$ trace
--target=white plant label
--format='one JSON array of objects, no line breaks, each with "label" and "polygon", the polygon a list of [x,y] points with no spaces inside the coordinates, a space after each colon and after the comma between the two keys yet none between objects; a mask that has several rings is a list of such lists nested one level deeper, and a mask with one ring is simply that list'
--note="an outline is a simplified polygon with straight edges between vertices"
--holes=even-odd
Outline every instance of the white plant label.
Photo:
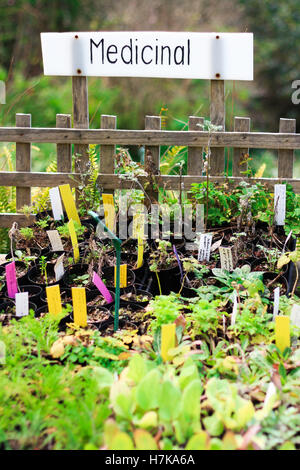
[{"label": "white plant label", "polygon": [[212,241],[212,235],[210,234],[201,234],[200,239],[198,254],[198,261],[209,261],[210,259],[210,253]]},{"label": "white plant label", "polygon": [[61,220],[63,216],[63,210],[62,205],[59,188],[58,187],[54,187],[49,190],[49,193],[50,199],[53,215],[54,220]]},{"label": "white plant label", "polygon": [[16,309],[16,316],[19,317],[25,316],[28,315],[29,311],[29,301],[28,292],[21,292],[23,293],[18,293],[15,295]]},{"label": "white plant label", "polygon": [[290,320],[292,325],[297,327],[300,328],[300,305],[294,304],[291,311]]},{"label": "white plant label", "polygon": [[219,251],[221,260],[221,268],[222,270],[233,271],[234,267],[234,265],[232,249],[231,247],[219,247]]},{"label": "white plant label", "polygon": [[51,245],[53,251],[64,251],[63,245],[59,234],[57,230],[50,230],[46,232],[50,241]]},{"label": "white plant label", "polygon": [[276,287],[274,291],[274,297],[273,314],[273,322],[278,314],[279,310],[279,305],[280,291],[280,287]]},{"label": "white plant label", "polygon": [[64,254],[62,254],[57,260],[54,266],[55,277],[56,281],[58,281],[63,277],[64,273],[64,268],[63,264],[64,258]]},{"label": "white plant label", "polygon": [[274,216],[275,224],[279,226],[284,226],[285,224],[286,206],[286,185],[284,184],[276,184],[278,185],[274,185]]},{"label": "white plant label", "polygon": [[243,80],[253,80],[253,33],[219,33],[177,32],[142,32],[138,31],[130,32],[100,32],[41,33],[42,52],[45,75],[79,76],[138,77],[201,79]]},{"label": "white plant label", "polygon": [[276,387],[272,381],[271,381],[268,386],[268,387],[265,398],[263,406],[263,408],[267,407],[269,402],[273,395],[275,395],[277,391]]},{"label": "white plant label", "polygon": [[231,326],[233,326],[235,325],[238,309],[237,294],[236,290],[234,293],[234,297],[233,308],[231,316]]}]

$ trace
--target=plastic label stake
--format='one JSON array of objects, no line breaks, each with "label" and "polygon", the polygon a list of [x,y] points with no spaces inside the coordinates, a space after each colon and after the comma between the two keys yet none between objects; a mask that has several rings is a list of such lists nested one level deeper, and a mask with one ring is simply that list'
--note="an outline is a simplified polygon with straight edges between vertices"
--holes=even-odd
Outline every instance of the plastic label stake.
[{"label": "plastic label stake", "polygon": [[15,262],[11,262],[5,266],[6,276],[7,287],[8,297],[14,299],[15,299],[15,296],[18,292],[18,288],[16,274],[15,266]]},{"label": "plastic label stake", "polygon": [[119,318],[120,296],[120,274],[121,252],[121,245],[122,243],[120,239],[112,232],[106,226],[100,219],[98,215],[94,211],[89,211],[88,214],[92,216],[95,221],[102,227],[103,230],[109,234],[112,241],[116,250],[116,279],[115,302],[115,306],[114,327],[114,331],[117,331],[119,327]]},{"label": "plastic label stake", "polygon": [[275,318],[275,339],[276,345],[281,352],[282,352],[286,349],[284,348],[290,347],[290,318],[287,316],[281,315],[277,315]]},{"label": "plastic label stake", "polygon": [[76,264],[78,262],[80,257],[79,254],[78,242],[74,224],[74,221],[71,219],[68,223],[68,227],[70,235],[73,248],[74,260]]},{"label": "plastic label stake", "polygon": [[276,225],[281,226],[285,225],[286,205],[286,184],[278,184],[274,185],[274,219]]},{"label": "plastic label stake", "polygon": [[[122,264],[124,265],[120,265],[120,288],[121,288],[127,287],[127,264]],[[117,268],[115,265],[114,274],[114,280],[115,286],[116,288],[117,274]]]},{"label": "plastic label stake", "polygon": [[60,292],[60,286],[58,285],[53,285],[55,286],[46,287],[46,291],[48,307],[49,314],[55,316],[61,313],[62,312],[62,308]]},{"label": "plastic label stake", "polygon": [[50,241],[52,250],[55,251],[64,251],[63,245],[58,231],[56,230],[50,230],[46,232]]},{"label": "plastic label stake", "polygon": [[138,255],[137,264],[137,268],[140,268],[143,264],[144,246],[143,240],[141,236],[139,234],[138,241]]},{"label": "plastic label stake", "polygon": [[291,311],[290,318],[291,324],[299,328],[300,328],[300,305],[294,304]]},{"label": "plastic label stake", "polygon": [[56,281],[58,281],[63,277],[64,273],[64,264],[63,266],[64,256],[66,255],[62,254],[57,260],[54,266],[55,277]]},{"label": "plastic label stake", "polygon": [[176,330],[176,326],[173,322],[173,324],[170,324],[162,325],[161,330],[161,356],[164,362],[170,360],[171,357],[169,356],[168,351],[173,348],[175,347]]},{"label": "plastic label stake", "polygon": [[132,234],[132,238],[137,239],[140,237],[143,237],[144,239],[144,232],[145,226],[144,228],[145,222],[145,216],[144,212],[138,211],[133,216]]},{"label": "plastic label stake", "polygon": [[77,210],[74,199],[71,190],[69,183],[65,185],[63,185],[59,186],[61,197],[69,220],[73,219],[74,220],[80,225],[81,225],[80,219]]},{"label": "plastic label stake", "polygon": [[15,295],[16,307],[16,316],[18,317],[27,316],[29,312],[29,303],[28,292],[20,292],[22,293],[18,293]]},{"label": "plastic label stake", "polygon": [[115,229],[115,214],[114,199],[112,194],[102,194],[103,203],[104,209],[105,223],[107,227],[110,231],[114,231]]},{"label": "plastic label stake", "polygon": [[59,189],[58,187],[54,187],[49,190],[49,193],[50,199],[53,215],[54,220],[61,220],[63,217],[63,211],[60,194]]},{"label": "plastic label stake", "polygon": [[212,235],[210,234],[201,234],[200,239],[198,254],[198,261],[209,261],[210,259],[210,255],[212,240]]},{"label": "plastic label stake", "polygon": [[233,271],[234,267],[234,263],[233,259],[232,248],[230,247],[219,247],[220,258],[221,262],[221,269],[224,270],[229,271]]},{"label": "plastic label stake", "polygon": [[94,284],[98,289],[102,295],[105,299],[107,303],[109,303],[113,302],[113,299],[109,291],[105,285],[104,283],[96,272],[93,272],[93,278],[92,280]]},{"label": "plastic label stake", "polygon": [[86,291],[84,287],[72,287],[73,312],[74,318],[74,323],[79,326],[82,327],[86,327],[87,325],[87,316],[86,295]]},{"label": "plastic label stake", "polygon": [[279,309],[280,290],[280,287],[278,287],[274,289],[274,295],[273,312],[273,321],[274,321],[276,316],[278,315]]}]

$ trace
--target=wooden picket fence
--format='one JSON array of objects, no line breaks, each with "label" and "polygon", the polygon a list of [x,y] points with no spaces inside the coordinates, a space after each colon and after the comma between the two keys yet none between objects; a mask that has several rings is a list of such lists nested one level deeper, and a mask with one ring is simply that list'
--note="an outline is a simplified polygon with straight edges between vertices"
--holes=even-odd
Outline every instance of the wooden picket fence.
[{"label": "wooden picket fence", "polygon": [[[87,83],[86,77],[73,77],[73,128],[71,128],[71,115],[60,114],[56,116],[56,128],[31,128],[31,114],[16,114],[16,127],[0,127],[0,142],[16,142],[16,171],[8,172],[0,171],[0,186],[16,186],[16,207],[19,212],[24,205],[31,205],[31,187],[51,187],[68,183],[73,187],[77,185],[76,173],[85,172],[85,167],[88,157],[87,150],[89,144],[100,144],[100,163],[99,184],[106,193],[118,189],[130,189],[134,183],[120,178],[115,172],[115,146],[145,146],[145,170],[151,169],[151,173],[157,175],[151,180],[157,186],[167,189],[188,191],[192,183],[204,181],[207,177],[203,173],[202,150],[211,141],[211,160],[210,181],[226,181],[236,185],[243,180],[251,182],[260,181],[271,186],[277,183],[287,182],[293,186],[295,192],[300,193],[300,179],[293,178],[294,164],[294,149],[300,149],[300,134],[296,134],[296,123],[294,119],[280,119],[279,133],[259,133],[250,131],[250,118],[242,117],[234,118],[234,132],[205,132],[198,124],[203,124],[203,118],[190,116],[187,131],[173,131],[161,130],[161,118],[157,116],[145,116],[145,130],[117,130],[116,125],[116,116],[102,115],[99,129],[89,129]],[[253,148],[278,150],[278,178],[248,178],[244,176],[247,169],[247,163],[243,163],[246,155]],[[160,145],[171,146],[184,146],[188,147],[187,174],[181,178],[177,175],[159,175]],[[31,147],[32,143],[53,143],[57,145],[57,173],[31,172]],[[220,80],[211,80],[211,122],[224,126],[225,119],[224,104],[224,82]],[[21,213],[15,214],[0,214],[0,227],[9,227],[16,220],[20,226],[32,224],[34,217],[28,217]],[[233,177],[224,177],[225,157],[225,148],[233,148]],[[75,173],[72,173],[72,143],[76,157]],[[149,177],[139,177],[141,185],[147,184],[147,192],[149,188]]]}]

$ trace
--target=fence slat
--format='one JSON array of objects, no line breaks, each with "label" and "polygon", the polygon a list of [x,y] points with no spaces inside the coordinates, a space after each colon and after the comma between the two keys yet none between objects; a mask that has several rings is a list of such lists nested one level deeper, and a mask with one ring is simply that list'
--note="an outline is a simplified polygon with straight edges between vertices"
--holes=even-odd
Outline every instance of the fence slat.
[{"label": "fence slat", "polygon": [[[197,174],[202,176],[203,164],[203,157],[202,159],[203,147],[188,147],[187,173],[188,175]],[[204,117],[189,116],[189,131],[204,131],[199,125],[203,125],[204,121]]]},{"label": "fence slat", "polygon": [[[100,171],[105,174],[113,174],[114,172],[115,149],[115,145],[103,145],[102,143],[100,151]],[[116,116],[110,115],[101,115],[101,129],[116,129],[117,120]]]},{"label": "fence slat", "polygon": [[[31,143],[16,143],[16,171],[20,171],[31,172]],[[24,205],[31,206],[31,189],[17,186],[16,189],[16,209],[17,211],[21,210]],[[16,127],[31,127],[31,114],[16,114]]]},{"label": "fence slat", "polygon": [[[88,129],[89,127],[88,97],[87,77],[73,76],[72,79],[72,86],[73,108],[73,127],[76,129]],[[75,172],[82,173],[87,173],[87,163],[89,158],[88,153],[89,147],[88,143],[86,144],[77,143],[74,145],[75,163]]]},{"label": "fence slat", "polygon": [[[218,126],[222,126],[223,130],[225,130],[225,87],[224,80],[210,80],[210,117],[211,123]],[[223,175],[225,168],[225,157],[224,148],[217,148],[211,147],[210,175]]]},{"label": "fence slat", "polygon": [[116,130],[94,129],[68,129],[44,128],[20,128],[2,127],[0,130],[0,142],[33,143],[61,143],[92,144],[119,145],[123,146],[134,145],[138,146],[142,145],[161,146],[159,145],[174,146],[189,146],[193,147],[206,146],[210,137],[212,147],[256,148],[271,149],[300,149],[300,133],[293,133],[233,132],[219,132],[213,133],[193,131]]},{"label": "fence slat", "polygon": [[[25,188],[34,187],[51,187],[68,183],[73,187],[77,187],[80,183],[77,178],[73,179],[76,174],[68,173],[18,172],[0,172],[0,186],[21,186]],[[121,189],[119,188],[128,189],[134,187],[139,188],[130,180],[120,179],[119,175],[115,174],[100,174],[97,181],[106,189],[112,188]],[[258,180],[271,186],[280,183],[281,178],[252,178],[236,177],[210,176],[210,181],[235,183],[239,184],[243,179],[251,184],[255,184]],[[166,189],[179,189],[179,175],[160,175],[159,180],[160,186],[166,186]],[[197,182],[206,181],[206,176],[190,175],[183,175],[182,180],[186,189],[190,189],[190,185]],[[292,178],[286,178],[286,181],[291,184],[296,192],[300,194],[300,179]],[[140,184],[146,184],[148,180],[147,177],[139,177]]]},{"label": "fence slat", "polygon": [[[148,174],[148,175],[152,177],[160,174],[160,146],[150,145],[145,147],[145,159],[144,157],[145,165],[145,170]],[[145,130],[161,130],[161,116],[145,116]],[[158,200],[158,191],[150,191],[149,194],[150,199],[154,201],[154,202]]]},{"label": "fence slat", "polygon": [[[278,151],[278,178],[293,178],[294,158],[294,150],[283,149]],[[296,133],[296,119],[288,119],[280,118],[279,133]]]},{"label": "fence slat", "polygon": [[0,213],[0,228],[7,228],[11,227],[14,222],[17,222],[19,227],[24,227],[29,226],[33,224],[35,220],[35,216],[31,215],[28,216],[23,214],[6,213],[2,213],[1,215]]},{"label": "fence slat", "polygon": [[[72,171],[72,161],[71,144],[57,144],[57,172],[63,172],[67,173]],[[67,114],[56,114],[56,128],[71,128],[71,115]]]},{"label": "fence slat", "polygon": [[[232,170],[233,176],[239,176],[249,168],[247,162],[240,164],[246,159],[245,155],[249,153],[249,149],[245,148],[235,148],[233,155],[233,165]],[[234,117],[234,132],[250,132],[250,118],[244,117]]]}]

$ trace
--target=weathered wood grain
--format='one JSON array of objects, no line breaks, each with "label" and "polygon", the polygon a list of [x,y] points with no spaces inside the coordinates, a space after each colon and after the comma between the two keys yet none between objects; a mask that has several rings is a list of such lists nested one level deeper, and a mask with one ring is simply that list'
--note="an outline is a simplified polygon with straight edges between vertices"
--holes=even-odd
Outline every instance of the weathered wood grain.
[{"label": "weathered wood grain", "polygon": [[[203,147],[188,147],[187,173],[188,175],[197,174],[201,175],[203,168],[203,157],[202,159]],[[199,127],[204,124],[204,118],[200,117],[190,116],[189,119],[189,131],[198,131],[203,132],[203,128]]]},{"label": "weathered wood grain", "polygon": [[[16,170],[30,172],[31,170],[31,143],[16,143]],[[31,205],[31,188],[25,188],[21,186],[16,186],[16,209],[17,211],[21,210],[24,205]],[[16,127],[31,127],[31,114],[16,114]]]},{"label": "weathered wood grain", "polygon": [[[294,150],[284,149],[278,151],[278,178],[293,178],[294,160]],[[296,133],[296,119],[286,119],[280,118],[279,133]]]},{"label": "weathered wood grain", "polygon": [[[145,154],[144,161],[145,171],[148,173],[149,177],[150,184],[157,180],[156,175],[160,174],[160,145],[147,145],[145,148]],[[161,127],[161,116],[145,116],[145,130],[151,130],[160,131]],[[154,202],[158,200],[158,191],[148,191],[147,189],[147,193],[152,201]]]},{"label": "weathered wood grain", "polygon": [[[57,172],[72,172],[72,161],[71,144],[57,144]],[[71,128],[71,115],[67,114],[56,114],[56,128]]]},{"label": "weathered wood grain", "polygon": [[[0,130],[0,142],[35,143],[45,142],[46,143],[72,143],[118,145],[176,145],[196,147],[206,146],[208,141],[209,136],[209,132],[187,131],[160,131],[138,130],[110,130],[88,129],[84,130],[74,129],[40,128],[20,128],[2,127]],[[211,134],[211,145],[214,147],[253,148],[272,149],[300,149],[300,134],[285,133],[229,132],[217,132]]]},{"label": "weathered wood grain", "polygon": [[[222,126],[222,129],[225,130],[225,84],[224,80],[211,80],[210,85],[210,117],[211,123],[217,126]],[[225,157],[224,148],[217,148],[211,147],[210,170],[210,175],[223,175],[225,167]]]},{"label": "weathered wood grain", "polygon": [[[246,155],[250,152],[248,148],[235,148],[233,155],[233,163],[232,161],[233,166],[232,168],[233,176],[240,176],[242,172],[247,171],[248,167],[247,162],[243,163],[246,159]],[[250,132],[250,118],[244,117],[234,117],[234,132]]]},{"label": "weathered wood grain", "polygon": [[[0,172],[0,186],[5,186],[42,187],[51,187],[63,184],[69,183],[72,187],[76,187],[80,183],[72,178],[77,174],[69,173],[46,173],[32,172],[29,174],[26,172]],[[211,176],[209,180],[217,182],[227,182],[231,184],[237,184],[242,181],[246,181],[252,184],[259,181],[263,184],[272,185],[284,182],[290,183],[296,192],[300,193],[300,179],[284,178],[254,178],[232,177],[227,178],[223,176]],[[106,189],[111,188],[121,188],[128,189],[133,187],[133,182],[121,179],[117,174],[100,174],[98,178],[99,183]],[[160,175],[159,179],[160,185],[167,185],[169,189],[178,189],[179,185],[179,175]],[[198,175],[186,175],[182,177],[186,189],[189,189],[191,184],[206,181],[206,177]],[[142,185],[148,183],[148,177],[138,177]]]},{"label": "weathered wood grain", "polygon": [[[100,151],[100,171],[103,173],[108,173],[114,174],[115,149],[115,145],[108,145],[102,144]],[[116,116],[108,115],[101,115],[101,121],[100,123],[101,129],[116,129],[116,124],[117,120]]]},{"label": "weathered wood grain", "polygon": [[[73,125],[74,129],[88,129],[89,127],[88,95],[87,77],[73,76],[72,79],[72,88],[73,110]],[[75,167],[75,171],[79,173],[87,173],[87,166],[89,158],[88,152],[89,148],[89,142],[82,142],[81,140],[78,142],[74,142]]]},{"label": "weathered wood grain", "polygon": [[35,220],[35,216],[31,215],[28,217],[23,214],[8,213],[8,214],[4,213],[0,213],[0,228],[8,228],[12,226],[13,222],[17,222],[19,227],[25,227],[33,224]]}]

